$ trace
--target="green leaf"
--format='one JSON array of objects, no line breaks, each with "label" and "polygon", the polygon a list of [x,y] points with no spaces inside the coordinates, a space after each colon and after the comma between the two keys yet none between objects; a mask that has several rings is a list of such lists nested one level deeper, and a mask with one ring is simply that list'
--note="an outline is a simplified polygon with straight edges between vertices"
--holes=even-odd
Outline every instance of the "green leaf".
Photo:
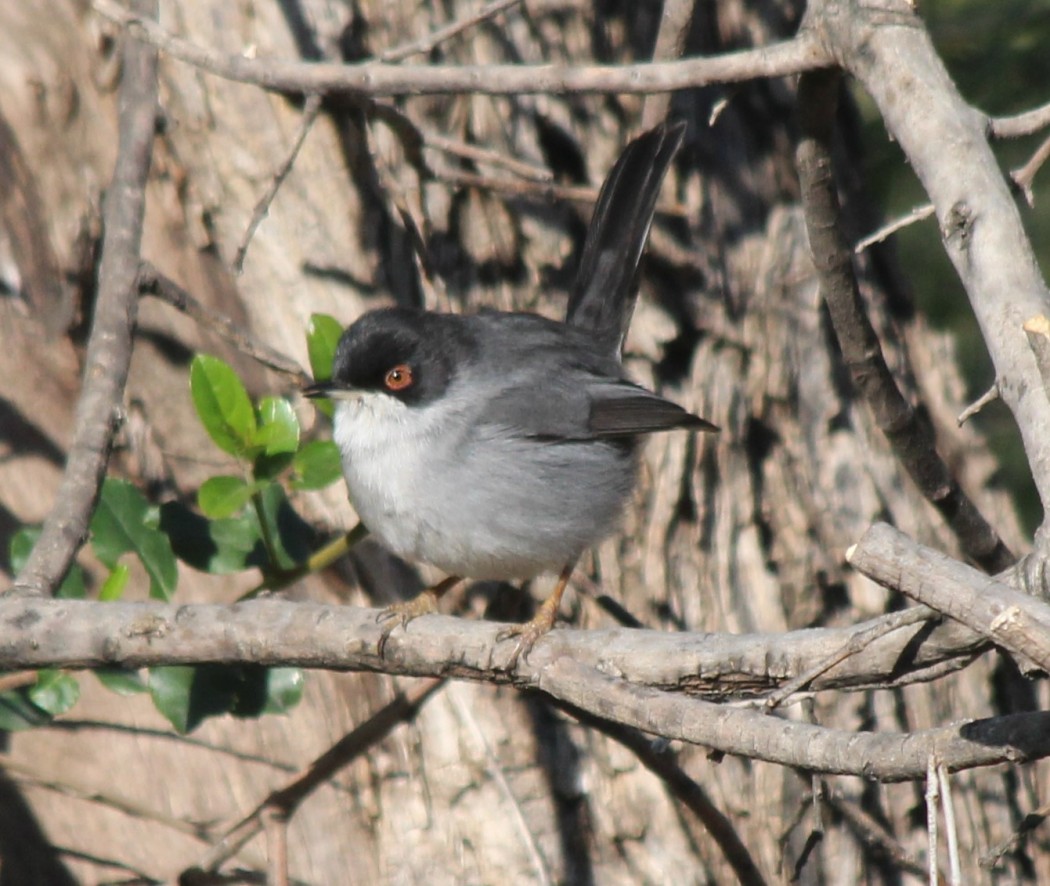
[{"label": "green leaf", "polygon": [[79,682],[72,676],[59,670],[43,669],[38,672],[36,684],[28,689],[28,698],[39,708],[52,716],[56,716],[69,710],[79,698],[80,691]]},{"label": "green leaf", "polygon": [[309,360],[314,379],[318,381],[325,381],[331,378],[334,355],[344,328],[335,318],[325,314],[315,313],[310,318],[307,330],[307,343]]},{"label": "green leaf", "polygon": [[276,563],[272,565],[285,570],[293,569],[308,558],[316,541],[315,531],[298,514],[291,506],[282,487],[272,482],[257,497],[257,517],[266,520],[275,548]]},{"label": "green leaf", "polygon": [[111,691],[122,696],[129,696],[148,691],[148,687],[137,671],[114,666],[94,669],[92,672],[102,685]]},{"label": "green leaf", "polygon": [[342,470],[340,453],[337,445],[329,440],[318,440],[306,443],[296,454],[293,463],[297,477],[293,482],[293,487],[300,489],[321,489],[341,478]]},{"label": "green leaf", "polygon": [[115,601],[121,598],[130,574],[130,568],[125,563],[118,563],[111,571],[99,591],[99,600],[105,602]]},{"label": "green leaf", "polygon": [[197,500],[199,509],[209,518],[220,519],[232,516],[242,510],[248,503],[254,493],[262,489],[267,484],[259,482],[250,484],[241,477],[226,475],[220,475],[207,479],[198,491]]},{"label": "green leaf", "polygon": [[298,447],[300,434],[299,422],[290,402],[283,398],[270,396],[262,399],[258,409],[258,428],[254,437],[254,444],[262,449],[264,455],[273,456],[295,452]]},{"label": "green leaf", "polygon": [[256,717],[268,712],[283,713],[298,703],[301,696],[303,679],[302,672],[295,668],[268,669],[260,666],[203,665],[196,667],[153,668],[150,672],[150,691],[155,705],[177,730],[184,733],[194,730],[206,717],[228,713],[241,718]]},{"label": "green leaf", "polygon": [[160,528],[169,538],[176,556],[195,569],[213,574],[231,574],[255,567],[263,568],[268,560],[261,539],[258,521],[253,508],[231,519],[208,520],[178,502],[168,502],[160,507]]},{"label": "green leaf", "polygon": [[[41,535],[41,526],[33,526],[20,528],[11,538],[9,544],[9,563],[11,573],[16,575],[22,571],[33,547]],[[84,571],[74,562],[56,593],[57,598],[68,599],[84,599],[86,595],[86,583]]]},{"label": "green leaf", "polygon": [[155,514],[140,491],[129,482],[108,477],[104,482],[98,504],[90,525],[93,546],[99,559],[111,569],[116,569],[119,556],[131,551],[140,559],[150,578],[150,596],[169,601],[176,587],[178,575],[177,566],[169,538],[164,532],[154,527]]},{"label": "green leaf", "polygon": [[191,363],[190,378],[191,395],[200,420],[211,438],[224,451],[239,458],[250,459],[258,453],[253,444],[257,428],[254,409],[243,385],[234,370],[222,360],[208,355],[197,354]]},{"label": "green leaf", "polygon": [[[331,379],[334,355],[343,330],[339,322],[329,315],[321,314],[313,314],[310,319],[307,330],[307,338],[308,354],[312,373],[316,381],[325,381]],[[331,400],[324,398],[320,398],[313,401],[316,408],[331,419],[334,409]]]},{"label": "green leaf", "polygon": [[271,668],[267,670],[266,691],[267,699],[263,709],[265,713],[281,714],[286,713],[293,708],[301,701],[304,685],[304,675],[301,668]]},{"label": "green leaf", "polygon": [[149,690],[154,704],[159,712],[166,717],[177,731],[184,734],[196,727],[206,715],[198,711],[192,711],[192,690],[196,675],[196,668],[185,666],[151,668],[149,674]]}]

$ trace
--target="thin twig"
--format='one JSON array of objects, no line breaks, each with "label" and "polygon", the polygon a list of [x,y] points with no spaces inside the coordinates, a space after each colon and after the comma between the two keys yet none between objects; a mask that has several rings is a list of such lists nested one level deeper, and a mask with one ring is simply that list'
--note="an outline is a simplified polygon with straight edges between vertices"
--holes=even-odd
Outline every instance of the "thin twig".
[{"label": "thin twig", "polygon": [[937,764],[937,776],[941,797],[946,839],[946,843],[949,859],[949,881],[952,886],[961,886],[962,882],[957,830],[950,784],[950,776],[944,764]]},{"label": "thin twig", "polygon": [[523,0],[493,0],[477,12],[435,30],[417,40],[386,50],[379,54],[378,59],[385,63],[399,62],[413,55],[429,52],[438,45],[479,24],[521,3]]},{"label": "thin twig", "polygon": [[553,175],[549,169],[521,161],[498,151],[452,139],[432,131],[420,129],[427,147],[464,159],[505,169],[509,172],[527,180],[535,181],[547,184],[553,182]]},{"label": "thin twig", "polygon": [[142,262],[138,279],[138,289],[144,294],[154,296],[190,317],[206,328],[214,332],[237,349],[265,366],[283,374],[292,376],[296,382],[303,384],[309,381],[310,377],[295,360],[259,340],[247,330],[226,316],[200,302],[184,289],[147,262]]},{"label": "thin twig", "polygon": [[1032,186],[1035,176],[1050,157],[1050,136],[1040,144],[1040,145],[1029,159],[1020,167],[1011,173],[1011,178],[1021,191],[1030,207],[1034,206],[1035,201]]},{"label": "thin twig", "polygon": [[799,108],[803,134],[796,153],[810,245],[823,296],[842,355],[856,387],[870,407],[876,421],[898,459],[926,499],[938,510],[968,556],[990,573],[1008,568],[1016,559],[958,482],[936,450],[933,427],[900,391],[887,364],[876,331],[869,320],[852,263],[851,253],[841,228],[839,202],[833,174],[832,146],[833,124],[840,77],[839,72],[825,71],[805,73],[799,80]]},{"label": "thin twig", "polygon": [[261,814],[261,823],[266,835],[267,855],[267,886],[288,886],[288,856],[287,835],[288,815],[283,811],[268,806]]},{"label": "thin twig", "polygon": [[989,119],[988,124],[989,134],[996,138],[1015,138],[1030,135],[1050,125],[1050,102],[1039,107],[1015,115]]},{"label": "thin twig", "polygon": [[815,679],[850,657],[859,653],[880,638],[896,630],[936,617],[935,613],[926,607],[917,607],[890,614],[884,619],[857,630],[839,650],[818,663],[808,670],[789,681],[768,696],[765,702],[765,707],[772,710],[780,706],[788,698],[805,687]]},{"label": "thin twig", "polygon": [[0,767],[12,775],[17,781],[35,786],[70,797],[95,803],[101,806],[116,810],[136,819],[153,822],[208,844],[214,837],[211,832],[212,824],[205,822],[195,822],[144,806],[136,801],[107,790],[102,790],[72,781],[68,777],[59,780],[22,761],[13,759],[5,754],[0,754]]},{"label": "thin twig", "polygon": [[763,886],[766,881],[732,822],[714,803],[700,784],[689,776],[678,762],[677,756],[666,743],[658,743],[639,730],[607,719],[560,699],[553,698],[550,703],[585,725],[600,732],[630,750],[646,768],[662,780],[670,794],[694,814],[720,849],[742,886]]},{"label": "thin twig", "polygon": [[833,810],[843,817],[857,836],[868,846],[876,847],[890,859],[902,871],[921,877],[926,875],[927,869],[921,860],[914,858],[908,854],[902,845],[896,838],[883,824],[852,801],[830,794],[828,801]]},{"label": "thin twig", "polygon": [[199,861],[195,869],[201,871],[215,871],[263,829],[263,815],[275,810],[289,818],[304,799],[341,769],[384,738],[397,726],[412,720],[427,700],[445,684],[445,680],[438,679],[427,682],[408,692],[399,695],[337,742],[284,787],[272,792],[254,809],[224,833]]},{"label": "thin twig", "polygon": [[272,175],[269,186],[256,205],[249,223],[236,252],[233,264],[234,273],[240,276],[249,245],[258,227],[268,213],[270,206],[280,187],[290,172],[310,130],[318,118],[322,105],[322,100],[319,95],[311,94],[306,99],[297,132],[285,156]]},{"label": "thin twig", "polygon": [[[665,0],[661,5],[661,21],[652,57],[654,62],[673,60],[681,58],[693,20],[694,0]],[[667,117],[671,101],[671,95],[667,93],[646,96],[643,108],[641,125],[643,129],[651,129]]]},{"label": "thin twig", "polygon": [[884,225],[857,242],[853,249],[854,253],[860,254],[871,246],[882,242],[898,231],[933,215],[935,210],[931,202],[916,207],[904,215]]},{"label": "thin twig", "polygon": [[[485,176],[456,169],[446,168],[435,169],[434,180],[447,182],[457,185],[551,201],[561,200],[590,204],[596,203],[599,193],[598,189],[588,186],[568,186],[555,183],[547,183]],[[679,218],[688,217],[689,209],[681,204],[662,203],[657,206],[656,213]]]},{"label": "thin twig", "polygon": [[[137,309],[137,280],[145,203],[145,188],[149,176],[157,110],[157,51],[139,41],[129,40],[124,45],[120,91],[119,142],[116,161],[104,208],[104,225],[97,298],[84,369],[83,383],[73,422],[75,430],[62,480],[41,534],[15,584],[16,592],[37,595],[49,594],[61,583],[84,539],[108,463],[114,435],[121,416],[124,389],[130,363]],[[156,16],[157,0],[135,0],[135,14],[144,21]]]},{"label": "thin twig", "polygon": [[536,840],[536,836],[529,827],[520,802],[511,788],[499,760],[481,729],[469,705],[464,700],[462,696],[463,686],[453,685],[447,695],[462,724],[480,747],[485,758],[486,770],[511,809],[515,826],[524,844],[539,883],[548,884],[553,882],[551,872]]},{"label": "thin twig", "polygon": [[970,418],[979,413],[983,408],[996,400],[1000,399],[999,387],[997,383],[993,383],[992,386],[972,403],[961,411],[957,419],[958,426],[961,426]]},{"label": "thin twig", "polygon": [[[935,209],[932,203],[927,203],[914,208],[908,213],[882,226],[856,243],[853,249],[856,254],[860,254],[871,246],[884,241],[890,236],[900,230],[934,215]],[[1021,192],[1030,206],[1034,205],[1034,197],[1031,188],[1035,175],[1050,157],[1050,138],[1044,140],[1029,159],[1023,164],[1010,172],[1010,178]]]},{"label": "thin twig", "polygon": [[995,866],[1005,854],[1018,848],[1025,837],[1033,830],[1045,822],[1050,813],[1050,802],[1047,802],[1026,815],[1017,830],[1005,841],[992,848],[979,859],[979,864],[983,867],[989,868]]},{"label": "thin twig", "polygon": [[242,55],[228,55],[178,38],[154,22],[142,19],[112,0],[93,0],[93,6],[100,14],[172,56],[225,79],[256,85],[266,90],[290,94],[348,94],[362,96],[430,95],[456,93],[493,95],[538,94],[644,94],[673,91],[719,83],[789,76],[826,66],[834,61],[815,34],[803,29],[792,39],[762,47],[665,63],[591,66],[509,65],[444,66],[387,64],[371,61],[353,64],[317,63],[248,58]]},{"label": "thin twig", "polygon": [[35,669],[28,671],[22,671],[0,675],[0,693],[7,692],[29,686],[35,685],[38,679],[38,673]]},{"label": "thin twig", "polygon": [[939,788],[937,776],[937,758],[931,754],[928,760],[925,784],[925,804],[926,808],[928,867],[927,873],[929,886],[938,886],[940,875],[937,857],[938,851],[937,814],[939,802]]}]

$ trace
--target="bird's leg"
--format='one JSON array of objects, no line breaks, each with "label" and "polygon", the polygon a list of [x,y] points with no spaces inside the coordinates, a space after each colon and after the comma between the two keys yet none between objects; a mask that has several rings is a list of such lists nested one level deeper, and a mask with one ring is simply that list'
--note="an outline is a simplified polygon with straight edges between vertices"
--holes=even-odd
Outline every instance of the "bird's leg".
[{"label": "bird's leg", "polygon": [[553,628],[564,592],[575,567],[575,562],[570,562],[563,569],[553,590],[543,603],[534,617],[523,624],[511,626],[500,631],[497,635],[497,642],[516,636],[520,637],[506,667],[508,671],[514,669],[522,655],[526,658],[536,642]]},{"label": "bird's leg", "polygon": [[376,617],[377,623],[391,622],[381,633],[377,649],[379,656],[383,658],[388,637],[398,625],[407,628],[408,622],[420,616],[436,612],[438,599],[462,580],[459,576],[449,576],[437,584],[425,590],[410,600],[393,604],[383,609]]}]

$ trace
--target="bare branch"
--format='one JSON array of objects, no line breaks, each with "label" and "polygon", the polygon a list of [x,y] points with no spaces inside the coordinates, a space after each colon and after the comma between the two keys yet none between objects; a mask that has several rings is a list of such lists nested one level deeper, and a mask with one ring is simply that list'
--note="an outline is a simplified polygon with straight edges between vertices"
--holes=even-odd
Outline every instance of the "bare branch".
[{"label": "bare branch", "polygon": [[1050,298],[1009,187],[987,142],[987,119],[963,101],[920,22],[904,3],[856,4],[843,16],[836,0],[814,0],[806,14],[821,27],[835,56],[862,84],[878,106],[891,136],[899,143],[936,208],[942,240],[966,290],[994,364],[1001,395],[1016,420],[1045,512],[1050,514],[1050,402],[1043,393],[1035,361],[1025,344],[1021,326],[1027,318],[1050,311]]},{"label": "bare branch", "polygon": [[969,721],[935,729],[893,734],[852,733],[801,723],[637,686],[599,672],[563,655],[539,670],[538,687],[553,696],[603,716],[666,738],[686,741],[720,751],[828,774],[854,775],[886,781],[915,780],[925,777],[928,761],[933,754],[951,771],[1009,761],[1016,762],[1050,754],[1050,713],[1043,712]]},{"label": "bare branch", "polygon": [[[407,634],[392,636],[386,659],[375,652],[382,626],[375,622],[375,611],[261,599],[232,606],[104,603],[13,596],[0,601],[0,669],[13,662],[78,668],[112,664],[134,666],[206,663],[278,664],[473,679],[535,687],[596,715],[670,738],[678,738],[724,751],[817,771],[893,780],[921,778],[932,747],[950,770],[1050,755],[1050,712],[967,723],[911,735],[853,735],[785,721],[755,712],[702,701],[605,676],[615,672],[630,680],[636,657],[641,657],[643,676],[689,667],[692,678],[680,680],[679,689],[704,681],[723,692],[732,680],[726,662],[738,668],[752,656],[754,668],[780,667],[782,662],[763,639],[779,645],[784,637],[719,637],[631,630],[603,631],[556,631],[544,638],[513,673],[492,665],[500,624],[430,616],[413,621]],[[710,645],[717,651],[705,672],[696,663]],[[802,631],[795,636],[802,642],[820,631]]]},{"label": "bare branch", "polygon": [[1050,604],[1017,590],[943,554],[915,543],[893,527],[880,523],[872,526],[857,544],[847,552],[847,560],[863,574],[965,624],[969,628],[1013,653],[1033,661],[1045,672],[1050,672]]},{"label": "bare branch", "polygon": [[[98,294],[85,365],[83,386],[75,413],[75,433],[55,503],[44,524],[43,531],[14,587],[18,592],[39,595],[48,594],[62,581],[83,542],[105,472],[122,409],[123,393],[130,363],[137,304],[137,279],[145,202],[145,188],[149,174],[157,111],[157,51],[130,39],[124,47],[120,99],[119,146],[113,177],[105,200],[103,245],[99,273]],[[138,0],[135,8],[142,17],[156,16],[156,0]]]},{"label": "bare branch", "polygon": [[664,744],[658,749],[655,742],[641,731],[603,718],[563,701],[553,698],[551,703],[587,726],[598,731],[632,751],[646,768],[662,779],[671,795],[695,814],[718,845],[740,882],[746,886],[762,886],[766,881],[730,820],[712,801],[702,786],[691,778],[679,764],[673,751]]},{"label": "bare branch", "polygon": [[837,72],[808,72],[799,79],[799,104],[803,135],[796,154],[811,252],[837,339],[854,384],[865,399],[900,462],[925,497],[937,509],[968,556],[990,572],[1000,572],[1015,562],[1012,554],[955,479],[937,452],[932,427],[901,393],[887,365],[876,333],[868,318],[852,264],[852,254],[843,233],[832,165],[831,141],[839,84]]},{"label": "bare branch", "polygon": [[[415,676],[438,676],[529,685],[541,663],[561,654],[643,685],[720,698],[750,696],[765,692],[802,673],[850,643],[853,634],[866,634],[880,619],[849,629],[810,629],[775,635],[693,634],[631,629],[554,631],[537,644],[528,661],[511,673],[492,663],[500,624],[434,615],[414,620],[407,631],[391,634],[385,658],[376,649],[384,627],[376,623],[376,610],[260,598],[233,606],[102,603],[86,601],[21,599],[0,597],[0,659],[0,671],[31,667],[88,668],[116,664],[126,667],[231,662],[372,671]],[[952,621],[935,627],[927,623],[896,628],[809,682],[810,690],[898,685],[933,678],[963,667],[988,645],[986,640]]]},{"label": "bare branch", "polygon": [[999,399],[999,394],[997,385],[993,383],[985,392],[972,403],[962,410],[957,418],[958,425],[961,426],[970,418],[977,414],[986,406]]},{"label": "bare branch", "polygon": [[93,7],[102,15],[127,29],[128,33],[185,62],[226,79],[253,84],[270,91],[301,94],[349,94],[363,96],[427,95],[453,93],[497,95],[598,93],[603,94],[649,94],[702,86],[717,82],[736,82],[766,77],[788,76],[830,64],[831,59],[811,33],[803,30],[791,40],[757,49],[739,51],[716,56],[653,64],[580,66],[524,65],[444,66],[430,65],[392,65],[372,61],[350,65],[250,59],[243,56],[229,56],[177,38],[152,21],[139,18],[112,0],[94,0]]},{"label": "bare branch", "polygon": [[242,240],[237,249],[233,263],[233,271],[239,275],[243,269],[243,265],[249,245],[258,227],[266,216],[270,206],[284,180],[290,172],[308,134],[318,117],[322,107],[321,97],[313,93],[306,99],[297,132],[286,154],[272,175],[270,184],[256,205]]},{"label": "bare branch", "polygon": [[379,60],[386,63],[398,62],[413,55],[427,53],[441,43],[453,38],[464,31],[500,14],[520,4],[523,0],[493,0],[475,13],[437,29],[420,39],[404,45],[390,48],[380,53]]},{"label": "bare branch", "polygon": [[192,318],[206,328],[216,333],[236,348],[264,365],[278,372],[292,376],[295,381],[302,383],[309,381],[310,377],[295,360],[257,339],[248,331],[224,315],[204,305],[176,283],[162,274],[148,262],[142,262],[138,279],[138,288],[143,294],[152,295]]},{"label": "bare branch", "polygon": [[1007,117],[991,118],[988,122],[988,128],[991,135],[996,138],[1013,138],[1026,136],[1050,126],[1050,102],[1034,109]]}]

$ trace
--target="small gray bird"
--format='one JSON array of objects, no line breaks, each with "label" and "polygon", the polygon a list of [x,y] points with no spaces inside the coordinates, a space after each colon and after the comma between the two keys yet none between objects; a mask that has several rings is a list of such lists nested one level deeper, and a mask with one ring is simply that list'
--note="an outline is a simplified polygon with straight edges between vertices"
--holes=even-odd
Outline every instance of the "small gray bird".
[{"label": "small gray bird", "polygon": [[683,137],[684,126],[659,125],[628,144],[603,185],[586,238],[564,324],[530,313],[486,311],[468,317],[400,307],[372,310],[344,331],[334,358],[332,380],[309,387],[305,393],[335,400],[334,438],[339,447],[350,498],[363,523],[388,549],[406,560],[433,564],[450,577],[411,601],[390,606],[379,618],[392,621],[381,639],[380,654],[393,628],[436,608],[437,597],[461,579],[526,579],[545,572],[561,573],[554,590],[531,621],[501,633],[500,638],[520,636],[510,666],[553,626],[564,589],[580,554],[614,531],[635,484],[639,435],[676,428],[717,432],[716,426],[628,380],[620,358],[636,295],[637,273],[662,181]]}]

